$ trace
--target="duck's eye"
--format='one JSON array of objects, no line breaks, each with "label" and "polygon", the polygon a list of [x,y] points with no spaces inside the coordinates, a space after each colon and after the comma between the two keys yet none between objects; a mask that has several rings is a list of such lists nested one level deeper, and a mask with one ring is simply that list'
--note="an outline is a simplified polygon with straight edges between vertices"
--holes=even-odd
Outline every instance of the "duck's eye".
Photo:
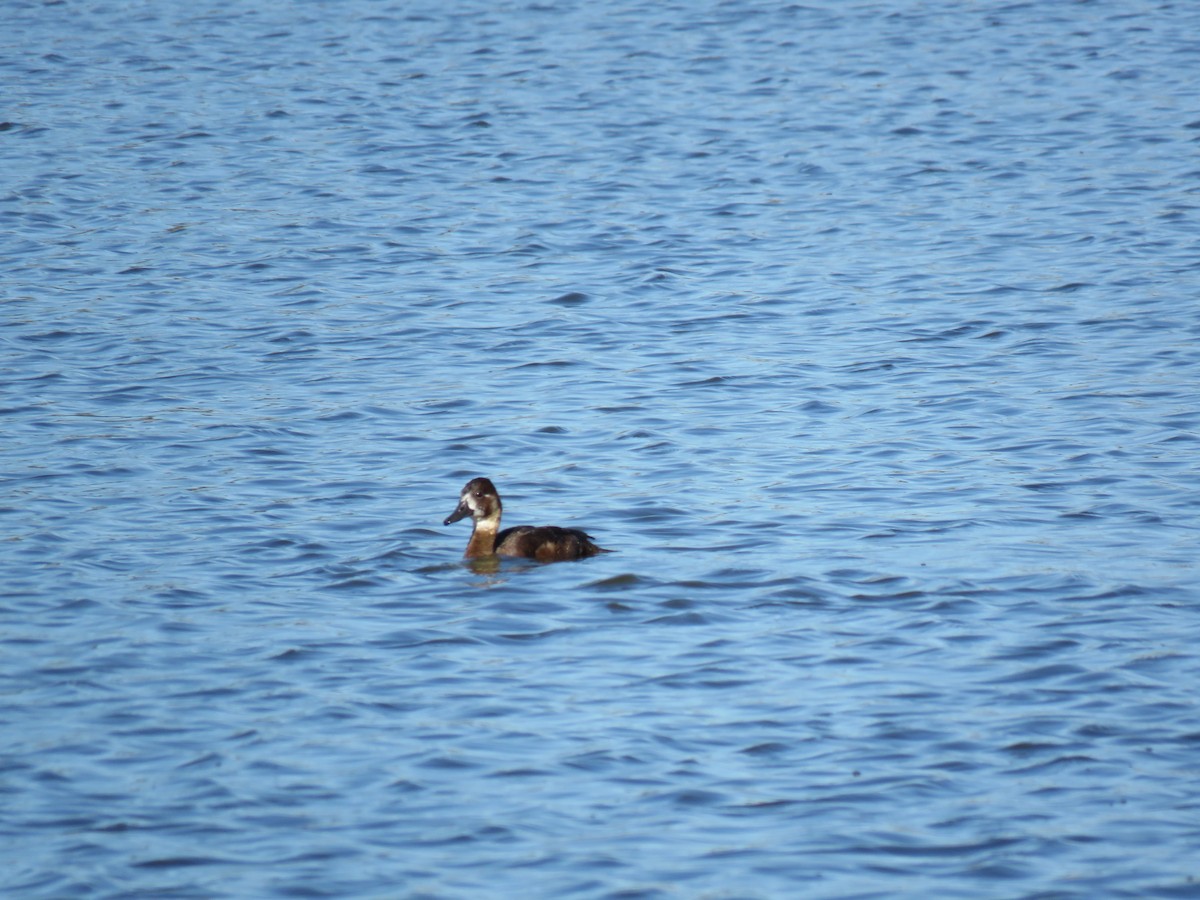
[{"label": "duck's eye", "polygon": [[482,491],[475,491],[473,494],[474,497],[481,500],[484,495]]}]

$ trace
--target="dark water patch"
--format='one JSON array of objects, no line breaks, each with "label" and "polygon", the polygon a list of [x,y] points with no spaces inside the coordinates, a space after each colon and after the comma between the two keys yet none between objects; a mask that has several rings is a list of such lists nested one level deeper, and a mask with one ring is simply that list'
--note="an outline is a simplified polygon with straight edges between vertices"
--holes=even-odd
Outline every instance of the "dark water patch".
[{"label": "dark water patch", "polygon": [[152,859],[131,863],[134,868],[157,869],[172,869],[185,867],[235,864],[236,860],[215,857],[197,856],[181,856]]},{"label": "dark water patch", "polygon": [[894,843],[871,845],[850,852],[860,853],[879,854],[886,857],[897,857],[901,858],[914,857],[938,858],[945,857],[967,857],[1007,849],[1025,842],[1019,838],[993,838],[977,842],[964,844],[934,844]]},{"label": "dark water patch", "polygon": [[586,294],[578,292],[569,292],[559,296],[548,302],[558,306],[571,307],[579,306],[588,302],[590,298]]}]

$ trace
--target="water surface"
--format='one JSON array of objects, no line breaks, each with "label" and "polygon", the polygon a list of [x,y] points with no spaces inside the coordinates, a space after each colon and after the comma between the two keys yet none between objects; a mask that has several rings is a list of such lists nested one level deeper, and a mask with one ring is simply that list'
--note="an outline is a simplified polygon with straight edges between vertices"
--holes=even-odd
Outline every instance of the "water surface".
[{"label": "water surface", "polygon": [[[0,618],[4,894],[23,897],[1073,897],[1200,896],[1198,517],[1200,330],[1196,209],[1200,11],[1182,3],[514,3],[10,4],[0,60],[7,88],[0,141],[3,597]],[[584,526],[615,553],[577,564],[464,566],[465,525],[441,527],[464,481],[482,473],[503,491],[507,521]]]}]

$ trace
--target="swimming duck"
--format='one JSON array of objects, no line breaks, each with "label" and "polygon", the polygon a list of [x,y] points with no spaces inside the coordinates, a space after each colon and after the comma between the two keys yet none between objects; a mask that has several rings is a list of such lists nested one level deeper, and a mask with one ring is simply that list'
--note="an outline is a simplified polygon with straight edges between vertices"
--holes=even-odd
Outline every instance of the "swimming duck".
[{"label": "swimming duck", "polygon": [[581,559],[609,551],[594,544],[587,533],[581,530],[554,526],[516,526],[499,531],[502,506],[497,490],[489,478],[477,477],[469,481],[462,489],[458,506],[443,522],[448,525],[470,515],[473,521],[473,530],[464,555],[467,559],[495,555],[530,558],[543,562]]}]

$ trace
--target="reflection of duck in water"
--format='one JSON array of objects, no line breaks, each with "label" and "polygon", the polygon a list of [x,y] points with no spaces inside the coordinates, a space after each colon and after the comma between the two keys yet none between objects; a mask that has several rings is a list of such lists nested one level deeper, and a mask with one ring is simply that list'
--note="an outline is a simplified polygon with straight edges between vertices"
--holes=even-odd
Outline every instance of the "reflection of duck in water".
[{"label": "reflection of duck in water", "polygon": [[597,546],[583,530],[554,526],[516,526],[499,531],[502,508],[500,498],[493,483],[488,478],[478,477],[468,482],[462,490],[457,508],[443,523],[448,525],[470,515],[473,521],[473,530],[464,555],[468,558],[486,557],[494,555],[529,558],[544,562],[579,559],[610,551]]}]

